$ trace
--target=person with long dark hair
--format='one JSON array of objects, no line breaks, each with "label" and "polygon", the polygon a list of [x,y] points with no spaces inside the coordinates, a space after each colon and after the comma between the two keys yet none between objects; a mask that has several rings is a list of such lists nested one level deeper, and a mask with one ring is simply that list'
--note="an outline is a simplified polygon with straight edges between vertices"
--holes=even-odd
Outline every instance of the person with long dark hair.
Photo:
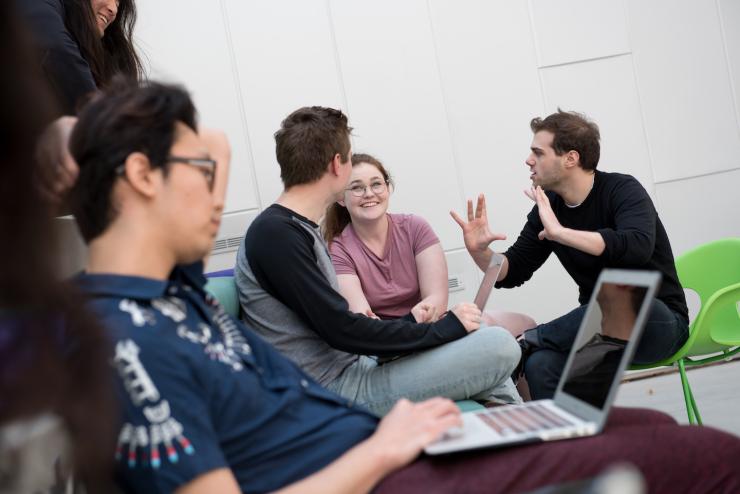
[{"label": "person with long dark hair", "polygon": [[47,82],[49,91],[57,98],[57,112],[48,115],[49,126],[39,142],[37,152],[41,165],[38,169],[38,185],[46,200],[56,205],[62,203],[67,192],[75,182],[78,173],[77,166],[66,151],[66,143],[76,120],[74,116],[79,105],[96,90],[107,87],[116,74],[137,80],[143,78],[143,67],[133,45],[133,32],[136,16],[135,0],[16,0],[17,5],[32,34],[36,50],[36,58]]},{"label": "person with long dark hair", "polygon": [[36,142],[53,110],[52,99],[45,90],[41,75],[34,70],[27,38],[20,25],[12,2],[0,2],[0,64],[4,73],[12,73],[13,77],[0,77],[0,281],[0,492],[46,492],[62,464],[71,464],[77,478],[85,479],[89,492],[101,490],[109,470],[114,434],[114,405],[106,360],[108,345],[95,320],[84,311],[75,290],[57,280],[54,273],[55,245],[49,209],[34,185],[37,163],[34,159]]},{"label": "person with long dark hair", "polygon": [[65,115],[74,115],[81,98],[99,88],[106,87],[117,73],[133,79],[140,79],[143,74],[142,64],[134,48],[132,40],[136,14],[134,0],[21,0],[18,4],[23,15],[34,35],[41,67],[48,82],[59,101],[60,108]]}]

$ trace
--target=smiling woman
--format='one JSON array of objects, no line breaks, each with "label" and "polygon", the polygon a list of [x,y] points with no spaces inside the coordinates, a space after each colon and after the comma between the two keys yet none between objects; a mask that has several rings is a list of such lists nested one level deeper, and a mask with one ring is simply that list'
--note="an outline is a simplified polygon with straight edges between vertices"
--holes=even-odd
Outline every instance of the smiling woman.
[{"label": "smiling woman", "polygon": [[132,37],[136,14],[134,0],[15,0],[19,8],[35,37],[39,60],[49,85],[56,95],[63,113],[67,115],[75,114],[81,98],[99,88],[107,86],[115,74],[121,74],[134,79],[141,79],[142,71],[141,63],[133,47]]}]

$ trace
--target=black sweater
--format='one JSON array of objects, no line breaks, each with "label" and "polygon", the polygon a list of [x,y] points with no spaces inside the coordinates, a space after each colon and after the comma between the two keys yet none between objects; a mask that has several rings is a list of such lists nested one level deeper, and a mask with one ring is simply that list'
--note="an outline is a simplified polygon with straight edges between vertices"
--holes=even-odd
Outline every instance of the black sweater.
[{"label": "black sweater", "polygon": [[576,230],[600,232],[607,247],[599,257],[549,240],[539,240],[538,235],[543,227],[536,204],[528,215],[526,223],[515,243],[504,253],[509,262],[508,275],[496,286],[507,288],[519,286],[529,279],[553,251],[579,288],[579,304],[587,304],[602,268],[614,268],[655,270],[662,273],[662,282],[657,298],[688,321],[688,311],[683,290],[678,279],[671,247],[665,230],[647,192],[634,177],[624,174],[596,171],[593,188],[584,202],[576,208],[568,207],[560,196],[552,192],[547,192],[552,208],[562,226]]},{"label": "black sweater", "polygon": [[50,87],[56,96],[63,114],[74,115],[78,103],[83,96],[96,90],[96,84],[88,63],[81,54],[78,43],[65,26],[65,12],[63,0],[16,0],[17,7],[34,37],[41,66]]}]

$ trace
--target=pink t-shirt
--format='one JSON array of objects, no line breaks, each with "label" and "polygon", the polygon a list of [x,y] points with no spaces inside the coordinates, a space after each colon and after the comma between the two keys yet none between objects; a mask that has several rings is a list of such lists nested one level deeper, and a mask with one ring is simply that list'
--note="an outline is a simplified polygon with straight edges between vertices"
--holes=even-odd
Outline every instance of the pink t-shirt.
[{"label": "pink t-shirt", "polygon": [[338,275],[343,274],[356,274],[360,280],[364,294],[373,312],[381,318],[397,318],[408,314],[413,306],[420,301],[421,297],[415,258],[420,252],[440,241],[430,226],[423,218],[409,214],[387,214],[390,224],[385,251],[382,258],[378,257],[358,238],[354,229],[350,223],[332,242],[330,249],[333,264]]}]

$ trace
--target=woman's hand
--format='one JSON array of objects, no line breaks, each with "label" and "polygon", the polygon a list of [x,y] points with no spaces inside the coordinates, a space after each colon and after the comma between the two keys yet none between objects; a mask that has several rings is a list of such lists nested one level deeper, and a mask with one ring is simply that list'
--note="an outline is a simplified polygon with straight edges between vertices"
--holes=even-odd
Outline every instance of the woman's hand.
[{"label": "woman's hand", "polygon": [[430,323],[435,322],[438,318],[438,312],[437,307],[433,304],[423,301],[421,301],[410,310],[415,319],[417,323]]}]

